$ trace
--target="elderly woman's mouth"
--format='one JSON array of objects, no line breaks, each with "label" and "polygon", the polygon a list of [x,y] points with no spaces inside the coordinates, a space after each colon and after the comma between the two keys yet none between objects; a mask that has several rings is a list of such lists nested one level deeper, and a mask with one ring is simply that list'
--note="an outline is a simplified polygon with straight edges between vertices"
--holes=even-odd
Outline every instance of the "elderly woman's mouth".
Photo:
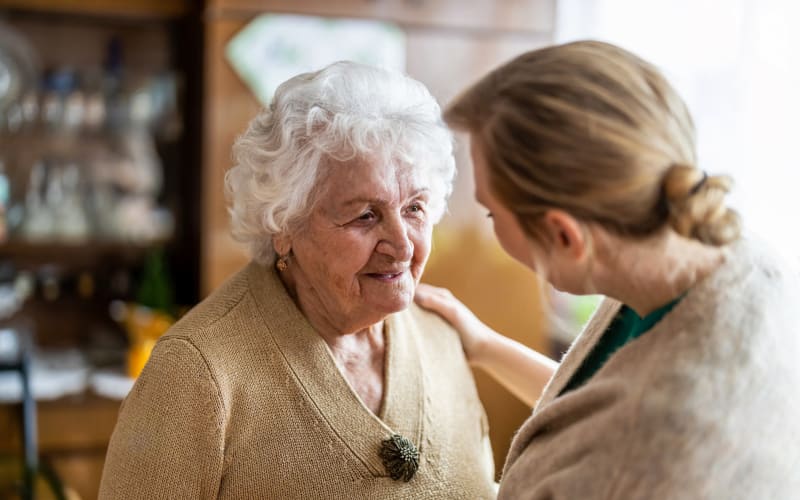
[{"label": "elderly woman's mouth", "polygon": [[405,269],[401,271],[380,273],[365,273],[369,277],[381,281],[388,282],[392,282],[398,280],[405,273]]}]

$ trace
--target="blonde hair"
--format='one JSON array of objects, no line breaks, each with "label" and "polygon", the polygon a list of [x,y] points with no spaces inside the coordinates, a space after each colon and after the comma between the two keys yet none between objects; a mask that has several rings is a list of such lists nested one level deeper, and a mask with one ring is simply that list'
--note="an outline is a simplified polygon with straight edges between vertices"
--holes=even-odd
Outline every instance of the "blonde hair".
[{"label": "blonde hair", "polygon": [[728,176],[707,176],[696,167],[694,126],[686,106],[661,73],[653,65],[614,45],[593,41],[579,41],[528,52],[489,73],[450,104],[444,118],[453,127],[467,131],[480,146],[488,166],[492,193],[515,214],[526,234],[541,241],[540,217],[547,209],[560,208],[583,221],[596,223],[623,236],[648,236],[668,225],[680,234],[717,247],[737,239],[740,231],[739,215],[725,206],[725,196],[732,184]]}]

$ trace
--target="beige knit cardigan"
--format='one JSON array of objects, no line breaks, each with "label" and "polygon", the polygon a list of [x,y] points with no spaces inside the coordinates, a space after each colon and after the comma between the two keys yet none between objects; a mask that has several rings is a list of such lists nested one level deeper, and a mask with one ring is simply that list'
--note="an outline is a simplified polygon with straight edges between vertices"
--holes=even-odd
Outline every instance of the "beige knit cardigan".
[{"label": "beige knit cardigan", "polygon": [[[101,499],[412,499],[482,499],[496,496],[486,418],[456,333],[437,316],[416,308],[388,317],[386,324],[387,351],[383,406],[378,417],[367,409],[338,369],[328,347],[295,306],[272,269],[252,263],[181,320],[157,343],[151,358],[122,407],[106,458],[100,493]],[[412,440],[420,450],[420,468],[409,483],[390,479],[379,456],[381,442],[396,432]]]},{"label": "beige knit cardigan", "polygon": [[760,244],[745,240],[730,247],[727,262],[708,278],[694,287],[652,330],[618,350],[583,387],[558,396],[616,314],[621,305],[607,299],[572,346],[535,409],[514,440],[506,462],[499,495],[500,499],[652,499],[787,500],[800,498],[800,328],[797,321],[800,308],[800,277]]}]

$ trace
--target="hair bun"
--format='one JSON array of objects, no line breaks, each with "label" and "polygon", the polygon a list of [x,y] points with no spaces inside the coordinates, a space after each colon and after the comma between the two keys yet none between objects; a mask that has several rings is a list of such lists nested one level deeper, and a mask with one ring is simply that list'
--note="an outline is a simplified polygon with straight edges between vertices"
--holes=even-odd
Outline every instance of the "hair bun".
[{"label": "hair bun", "polygon": [[732,242],[739,237],[741,230],[739,214],[725,205],[725,198],[732,185],[732,179],[727,176],[710,176],[695,167],[685,165],[675,164],[668,169],[664,177],[663,192],[669,211],[669,224],[677,232],[686,237],[696,239],[704,243],[719,246]]}]

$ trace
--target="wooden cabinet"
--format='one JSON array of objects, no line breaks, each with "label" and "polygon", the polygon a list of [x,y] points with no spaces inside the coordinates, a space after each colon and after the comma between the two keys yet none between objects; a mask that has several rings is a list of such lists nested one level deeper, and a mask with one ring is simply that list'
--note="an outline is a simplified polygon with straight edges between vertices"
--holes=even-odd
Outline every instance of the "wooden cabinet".
[{"label": "wooden cabinet", "polygon": [[112,16],[116,18],[125,17],[143,19],[160,19],[175,18],[186,15],[191,11],[191,0],[0,0],[0,8],[11,9],[18,9],[32,12],[87,15],[92,16]]},{"label": "wooden cabinet", "polygon": [[[202,61],[199,11],[192,10],[189,0],[96,0],[87,2],[50,0],[0,0],[0,13],[6,23],[21,34],[33,48],[41,74],[56,74],[71,79],[69,85],[102,88],[107,75],[112,44],[116,44],[122,85],[130,97],[147,87],[148,81],[169,74],[175,77],[168,83],[176,88],[176,131],[171,138],[155,138],[152,145],[159,162],[159,181],[158,203],[170,212],[174,222],[174,231],[163,238],[145,242],[123,238],[112,240],[92,236],[65,243],[44,238],[35,243],[17,245],[15,236],[0,245],[0,260],[18,263],[23,259],[76,267],[91,269],[92,265],[117,255],[131,256],[131,249],[147,250],[146,246],[166,246],[179,304],[193,304],[199,299],[200,193],[200,134],[202,78],[200,71]],[[55,156],[60,162],[64,152],[53,155],[52,148],[41,148],[42,144],[55,145],[79,158],[80,164],[90,146],[83,136],[71,132],[60,137],[40,137],[29,145],[18,139],[18,166],[20,170],[30,169],[39,154],[44,163],[52,160],[46,155]],[[22,172],[17,188],[16,198],[25,198],[26,172]],[[0,134],[5,154],[8,140],[13,141],[13,134]],[[119,140],[103,139],[114,148],[119,148]],[[42,102],[47,91],[39,90]],[[36,81],[40,89],[46,86]],[[140,257],[147,252],[138,251]]]},{"label": "wooden cabinet", "polygon": [[[96,363],[97,345],[90,345],[102,332],[104,340],[112,339],[121,363],[126,340],[121,330],[108,316],[110,298],[135,299],[135,279],[147,253],[156,244],[165,246],[178,303],[191,305],[200,299],[200,147],[202,38],[199,7],[192,0],[0,0],[0,17],[31,44],[38,56],[41,68],[68,68],[76,74],[93,74],[103,70],[110,40],[115,39],[123,49],[124,69],[142,75],[175,74],[179,87],[179,132],[169,139],[156,139],[156,149],[163,172],[163,189],[158,200],[170,209],[176,225],[172,238],[144,244],[88,238],[79,242],[17,238],[0,243],[0,264],[30,273],[34,280],[34,296],[18,314],[32,325],[39,348],[79,347]],[[106,450],[117,416],[120,401],[98,397],[89,392],[38,403],[38,451],[43,462],[49,464],[63,482],[83,499],[96,499]],[[15,463],[7,459],[20,451],[18,405],[0,404],[0,462],[4,474]],[[131,283],[120,286],[128,291],[115,295],[106,292],[120,275]],[[45,279],[52,279],[59,290],[51,297],[44,289]],[[86,144],[72,137],[70,151],[85,151]],[[0,153],[8,153],[7,135],[0,134]],[[36,147],[21,148],[28,155],[42,154]],[[7,328],[6,318],[0,318],[0,328]],[[113,363],[112,355],[102,362]]]},{"label": "wooden cabinet", "polygon": [[[99,483],[108,441],[116,421],[119,406],[119,402],[87,394],[50,401],[44,401],[37,404],[38,420],[37,433],[41,459],[56,472],[65,485],[85,500],[97,498]],[[13,406],[3,404],[0,409],[0,452],[3,456],[13,456],[20,446],[18,434],[20,416]],[[44,498],[51,498],[42,492]]]}]

